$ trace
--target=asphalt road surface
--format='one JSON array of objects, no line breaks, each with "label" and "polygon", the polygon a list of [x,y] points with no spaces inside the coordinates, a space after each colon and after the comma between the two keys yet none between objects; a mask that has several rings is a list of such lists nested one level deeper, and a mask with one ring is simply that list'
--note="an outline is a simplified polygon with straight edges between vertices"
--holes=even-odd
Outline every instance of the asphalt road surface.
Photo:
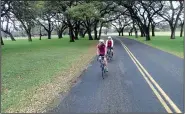
[{"label": "asphalt road surface", "polygon": [[177,112],[184,112],[183,96],[183,86],[184,82],[183,73],[183,59],[170,54],[151,47],[131,39],[124,38],[114,37],[114,51],[115,55],[112,60],[108,65],[109,71],[107,75],[104,80],[102,78],[99,64],[96,60],[92,61],[87,70],[83,74],[80,80],[76,86],[72,88],[68,95],[64,98],[58,106],[49,112],[55,112],[59,113],[68,112],[89,113],[87,112],[96,113],[108,113],[131,112]]}]

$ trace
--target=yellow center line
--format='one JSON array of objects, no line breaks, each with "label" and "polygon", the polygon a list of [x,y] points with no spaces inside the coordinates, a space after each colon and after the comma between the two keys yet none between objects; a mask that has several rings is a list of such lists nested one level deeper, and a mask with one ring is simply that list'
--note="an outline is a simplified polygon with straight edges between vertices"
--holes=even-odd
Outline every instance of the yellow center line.
[{"label": "yellow center line", "polygon": [[127,49],[125,49],[131,58],[132,60],[136,65],[139,70],[146,81],[149,85],[152,90],[155,94],[164,107],[168,113],[172,113],[172,111],[171,110],[162,98],[161,96],[157,91],[152,84],[148,79],[144,73],[135,61],[131,56],[129,52],[128,53]]},{"label": "yellow center line", "polygon": [[[169,103],[174,110],[178,113],[182,113],[180,110],[175,104],[163,90],[152,77],[140,63],[134,56],[130,51],[129,51],[133,57],[140,66],[144,71],[148,77],[151,81],[152,83],[153,81],[153,83],[163,96]],[[126,46],[125,47],[128,49]]]},{"label": "yellow center line", "polygon": [[[152,77],[147,71],[136,58],[130,51],[122,42],[120,39],[119,39],[122,45],[125,49],[133,61],[136,65],[139,70],[147,82],[150,82],[148,83],[151,88],[156,95],[159,100],[165,108],[166,109],[168,113],[172,113],[172,112],[167,105],[160,95],[154,87],[153,89],[153,86],[154,84],[158,90],[168,102],[175,111],[177,113],[182,113],[180,110],[175,104],[169,97],[162,89]],[[147,76],[150,80],[150,81],[145,77]],[[151,87],[151,81],[153,84]],[[144,74],[143,72],[144,70]]]}]

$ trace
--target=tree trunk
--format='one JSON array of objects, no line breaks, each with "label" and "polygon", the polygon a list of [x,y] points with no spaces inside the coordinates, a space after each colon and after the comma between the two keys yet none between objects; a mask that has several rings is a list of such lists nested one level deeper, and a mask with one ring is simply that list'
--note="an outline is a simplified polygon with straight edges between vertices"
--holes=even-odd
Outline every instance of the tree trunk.
[{"label": "tree trunk", "polygon": [[87,32],[87,30],[85,30],[82,35],[82,38],[84,38]]},{"label": "tree trunk", "polygon": [[75,42],[73,32],[73,28],[72,30],[73,27],[71,23],[70,19],[67,14],[66,18],[67,16],[67,22],[69,30],[70,42]]},{"label": "tree trunk", "polygon": [[[184,3],[180,2],[180,6],[181,6],[179,11],[176,17],[174,25],[173,26],[173,22],[172,21],[168,21],[171,29],[171,39],[175,39],[175,33],[177,25],[179,18],[181,12],[183,8],[183,4]],[[170,2],[171,4],[173,3],[171,2]],[[173,11],[173,13],[174,13],[174,12]]]},{"label": "tree trunk", "polygon": [[79,40],[78,35],[78,30],[75,30],[75,40]]},{"label": "tree trunk", "polygon": [[80,28],[79,31],[79,35],[82,39],[83,35],[83,29]]},{"label": "tree trunk", "polygon": [[135,26],[133,26],[133,27],[135,34],[135,38],[138,38],[138,32]]},{"label": "tree trunk", "polygon": [[78,25],[75,25],[74,29],[73,27],[74,38],[75,40],[79,40],[78,37],[78,28],[76,26]]},{"label": "tree trunk", "polygon": [[170,22],[169,22],[171,33],[170,39],[175,39],[175,28],[174,28],[172,23]]},{"label": "tree trunk", "polygon": [[51,39],[51,26],[49,22],[49,28],[48,35],[48,39]]},{"label": "tree trunk", "polygon": [[74,37],[73,31],[71,25],[69,28],[70,41],[71,42],[75,42]]},{"label": "tree trunk", "polygon": [[32,41],[31,34],[31,28],[28,28],[26,31],[26,33],[28,37],[28,41],[31,42]]},{"label": "tree trunk", "polygon": [[94,39],[97,40],[98,40],[98,35],[97,28],[99,21],[97,20],[95,20],[94,27]]},{"label": "tree trunk", "polygon": [[50,20],[48,20],[49,26],[48,24],[49,27],[47,31],[48,33],[48,39],[51,39],[51,31],[52,33],[51,29],[51,25]]},{"label": "tree trunk", "polygon": [[9,35],[12,41],[16,41],[12,34],[10,32]]},{"label": "tree trunk", "polygon": [[155,25],[153,24],[151,24],[152,32],[152,36],[155,36]]},{"label": "tree trunk", "polygon": [[79,40],[78,35],[79,35],[80,23],[77,21],[76,20],[74,28],[75,40]]},{"label": "tree trunk", "polygon": [[4,43],[1,35],[0,39],[1,37],[1,45],[4,45]]},{"label": "tree trunk", "polygon": [[98,38],[97,33],[98,35],[97,28],[97,24],[95,24],[94,29],[94,39],[97,40],[98,40]]},{"label": "tree trunk", "polygon": [[46,32],[48,32],[48,39],[51,39],[51,31],[50,30]]},{"label": "tree trunk", "polygon": [[130,36],[132,36],[133,28],[131,28],[129,32],[130,34]]},{"label": "tree trunk", "polygon": [[151,40],[150,37],[150,31],[149,27],[145,27],[145,29],[146,41],[150,41]]},{"label": "tree trunk", "polygon": [[141,37],[145,37],[145,35],[144,31],[141,31]]},{"label": "tree trunk", "polygon": [[123,31],[124,33],[124,29],[123,27],[121,31],[122,35],[123,36],[124,36]]},{"label": "tree trunk", "polygon": [[60,30],[58,30],[58,37],[59,39],[63,38],[62,33],[62,31]]},{"label": "tree trunk", "polygon": [[10,37],[12,41],[16,41],[12,34],[10,33],[12,32],[6,31],[3,30],[4,33],[10,36]]},{"label": "tree trunk", "polygon": [[141,37],[145,37],[145,33],[142,27],[140,25],[139,28],[141,33]]},{"label": "tree trunk", "polygon": [[91,29],[89,27],[87,31],[88,32],[89,40],[93,40],[91,33]]},{"label": "tree trunk", "polygon": [[3,32],[9,35],[12,41],[16,41],[11,33],[11,32],[8,31],[10,18],[6,17],[7,21],[6,30],[4,31],[3,29]]},{"label": "tree trunk", "polygon": [[121,36],[124,36],[123,33],[124,32],[121,32]]},{"label": "tree trunk", "polygon": [[40,35],[39,33],[40,37],[39,39],[40,41],[42,36],[41,25],[40,27]]},{"label": "tree trunk", "polygon": [[98,39],[100,39],[102,30],[103,24],[104,23],[101,23],[99,33]]},{"label": "tree trunk", "polygon": [[138,31],[136,29],[135,34],[135,38],[138,38]]},{"label": "tree trunk", "polygon": [[170,38],[173,39],[175,39],[175,31],[172,27],[171,30],[171,34]]},{"label": "tree trunk", "polygon": [[184,21],[181,25],[180,37],[184,36],[182,35],[183,33],[184,23]]},{"label": "tree trunk", "polygon": [[32,41],[31,34],[32,33],[28,33],[28,41],[31,42]]},{"label": "tree trunk", "polygon": [[138,35],[137,30],[135,26],[135,21],[133,21],[133,27],[135,34],[135,38],[138,38]]}]

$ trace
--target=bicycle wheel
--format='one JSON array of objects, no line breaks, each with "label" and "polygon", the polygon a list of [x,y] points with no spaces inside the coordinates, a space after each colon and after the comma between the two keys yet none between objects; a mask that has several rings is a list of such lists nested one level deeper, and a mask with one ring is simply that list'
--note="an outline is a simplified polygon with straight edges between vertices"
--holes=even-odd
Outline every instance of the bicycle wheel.
[{"label": "bicycle wheel", "polygon": [[107,57],[107,61],[109,61],[109,55],[105,56]]},{"label": "bicycle wheel", "polygon": [[112,58],[112,51],[110,54],[110,61]]},{"label": "bicycle wheel", "polygon": [[110,58],[110,51],[108,51],[107,55],[107,59],[109,62]]}]

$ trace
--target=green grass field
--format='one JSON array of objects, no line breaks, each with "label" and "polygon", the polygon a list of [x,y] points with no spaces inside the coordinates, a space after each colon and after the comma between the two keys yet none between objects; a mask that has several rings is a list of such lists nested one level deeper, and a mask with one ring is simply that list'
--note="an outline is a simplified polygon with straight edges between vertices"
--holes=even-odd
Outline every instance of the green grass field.
[{"label": "green grass field", "polygon": [[182,58],[184,58],[184,51],[183,53],[184,47],[184,37],[182,37],[176,36],[176,39],[170,39],[170,36],[159,36],[151,37],[151,41],[147,41],[146,42],[145,37],[134,38],[136,37],[134,36],[128,36],[126,37],[131,38],[146,44],[151,46],[162,50],[170,53]]},{"label": "green grass field", "polygon": [[79,59],[80,55],[87,53],[88,49],[91,45],[96,43],[96,41],[89,41],[87,38],[78,40],[78,41],[70,43],[69,38],[57,39],[56,38],[50,40],[46,39],[39,41],[41,40],[36,39],[31,42],[26,41],[28,40],[18,40],[14,42],[12,41],[4,41],[5,45],[2,48],[2,89],[1,98],[2,113],[10,109],[8,108],[21,108],[20,103],[24,106],[24,103],[29,102],[27,95],[35,93],[30,93],[33,88],[38,87],[44,84],[52,82],[52,79],[62,72],[70,68],[71,64],[75,61]]}]

